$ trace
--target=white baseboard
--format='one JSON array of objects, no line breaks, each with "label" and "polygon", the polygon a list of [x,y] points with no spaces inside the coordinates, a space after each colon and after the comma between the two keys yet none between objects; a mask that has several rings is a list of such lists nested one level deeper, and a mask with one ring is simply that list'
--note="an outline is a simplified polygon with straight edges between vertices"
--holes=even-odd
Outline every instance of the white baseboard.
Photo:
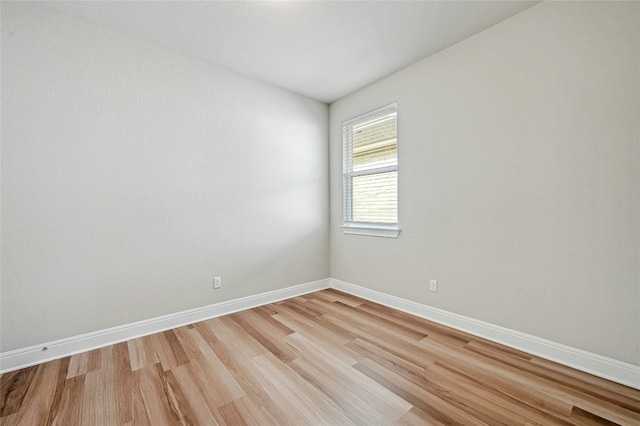
[{"label": "white baseboard", "polygon": [[206,306],[68,338],[45,343],[0,354],[0,374],[129,340],[135,338],[160,332],[177,327],[302,295],[331,287],[344,292],[460,330],[585,372],[635,388],[640,390],[640,367],[509,329],[439,309],[335,279],[329,278],[321,280]]},{"label": "white baseboard", "polygon": [[350,294],[365,299],[445,325],[528,353],[543,358],[625,385],[635,388],[640,390],[640,366],[627,363],[595,354],[523,333],[439,309],[335,279],[330,278],[330,287]]},{"label": "white baseboard", "polygon": [[95,349],[189,324],[294,297],[324,289],[329,288],[329,279],[321,280],[219,303],[137,322],[68,338],[49,342],[0,354],[0,374],[84,352]]}]

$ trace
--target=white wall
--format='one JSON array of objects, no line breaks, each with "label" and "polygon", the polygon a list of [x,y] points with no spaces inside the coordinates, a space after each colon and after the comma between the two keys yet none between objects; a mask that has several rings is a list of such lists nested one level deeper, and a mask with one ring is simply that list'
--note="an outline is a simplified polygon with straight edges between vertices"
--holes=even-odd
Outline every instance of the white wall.
[{"label": "white wall", "polygon": [[[335,278],[640,366],[640,231],[640,4],[603,2],[545,2],[331,105],[330,111],[331,275]],[[400,238],[390,239],[341,234],[341,121],[393,102],[398,104]],[[439,280],[439,293],[428,292],[428,279]]]},{"label": "white wall", "polygon": [[[328,277],[328,245],[327,106],[118,34],[85,23],[20,4],[2,2],[1,90],[2,126],[2,282],[1,319],[3,352],[96,330]],[[223,276],[223,289],[212,291],[212,277]]]}]

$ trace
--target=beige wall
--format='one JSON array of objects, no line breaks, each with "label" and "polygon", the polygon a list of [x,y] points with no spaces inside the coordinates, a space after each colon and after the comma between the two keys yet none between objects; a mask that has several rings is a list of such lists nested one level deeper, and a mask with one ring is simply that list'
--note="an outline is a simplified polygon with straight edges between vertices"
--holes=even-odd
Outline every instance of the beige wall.
[{"label": "beige wall", "polygon": [[[2,352],[321,279],[328,277],[328,244],[327,105],[201,63],[149,44],[23,4],[2,1],[2,96],[2,203],[1,348]],[[222,289],[212,291],[213,276],[223,277]]]},{"label": "beige wall", "polygon": [[[1,352],[331,276],[336,278],[638,365],[640,340],[640,166],[639,5],[635,3],[544,3],[330,106],[330,156],[327,160],[327,106],[192,60],[142,42],[20,4],[2,2],[2,172]],[[399,107],[400,237],[395,239],[342,235],[341,121],[396,101]],[[221,274],[224,288],[213,293],[210,278]],[[428,279],[439,279],[439,293],[428,292]],[[330,183],[330,234],[327,215],[328,179]]]},{"label": "beige wall", "polygon": [[[640,258],[639,245],[640,193],[640,44],[640,4],[607,2],[545,2],[331,105],[330,111],[331,275],[335,278],[640,366]],[[341,121],[394,102],[398,105],[399,173],[399,223],[402,231],[398,240],[342,234]],[[428,292],[428,279],[439,280],[439,293]]]}]

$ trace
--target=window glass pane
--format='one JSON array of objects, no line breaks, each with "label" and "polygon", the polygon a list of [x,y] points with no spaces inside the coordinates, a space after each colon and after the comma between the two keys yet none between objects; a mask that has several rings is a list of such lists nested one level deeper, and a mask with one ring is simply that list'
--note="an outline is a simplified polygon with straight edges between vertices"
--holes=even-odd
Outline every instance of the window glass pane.
[{"label": "window glass pane", "polygon": [[396,116],[395,111],[391,114],[387,113],[381,116],[376,116],[353,125],[352,145],[353,153],[353,171],[359,171],[391,166],[397,165],[396,134]]},{"label": "window glass pane", "polygon": [[390,223],[397,223],[397,171],[381,173],[359,176],[352,177],[352,221],[357,222]]},{"label": "window glass pane", "polygon": [[368,170],[383,167],[397,165],[397,148],[395,138],[394,139],[385,141],[386,143],[373,146],[370,145],[358,148],[354,148],[353,161],[353,170],[356,171]]},{"label": "window glass pane", "polygon": [[345,224],[361,224],[396,225],[398,220],[397,173],[398,162],[397,151],[397,106],[393,104],[344,122],[343,127],[343,204]]}]

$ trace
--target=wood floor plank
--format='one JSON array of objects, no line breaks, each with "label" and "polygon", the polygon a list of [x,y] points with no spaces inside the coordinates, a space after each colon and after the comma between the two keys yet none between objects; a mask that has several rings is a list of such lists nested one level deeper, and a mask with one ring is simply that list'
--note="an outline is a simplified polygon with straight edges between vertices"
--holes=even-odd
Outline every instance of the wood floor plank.
[{"label": "wood floor plank", "polygon": [[401,346],[412,346],[417,344],[418,340],[402,334],[397,334],[390,330],[383,327],[375,327],[361,319],[359,320],[351,315],[343,314],[338,310],[334,310],[329,314],[322,316],[325,320],[332,323],[337,326],[346,330],[351,334],[352,339],[359,338],[371,341],[385,341],[391,344]]},{"label": "wood floor plank", "polygon": [[581,380],[570,377],[548,369],[544,366],[518,357],[507,356],[494,349],[488,348],[477,342],[472,342],[464,347],[465,348],[510,366],[533,374],[538,377],[550,380],[556,384],[565,386],[585,394],[596,398],[597,400],[609,402],[632,412],[636,414],[640,414],[640,404],[636,399],[592,385]]},{"label": "wood floor plank", "polygon": [[[37,366],[35,374],[24,397],[25,402],[21,403],[20,410],[15,414],[14,423],[28,425],[45,423],[50,416],[54,399],[58,391],[56,387],[59,383],[58,378],[60,374],[60,369],[64,365],[62,360],[57,360]],[[64,371],[65,375],[68,371]]]},{"label": "wood floor plank", "polygon": [[267,306],[258,307],[253,310],[257,315],[277,330],[280,336],[285,336],[293,333],[294,331],[289,328],[285,325],[278,321],[273,318],[273,316],[276,312],[272,307],[275,305],[265,305]]},{"label": "wood floor plank", "polygon": [[290,363],[290,367],[308,382],[315,387],[336,405],[352,423],[359,425],[376,424],[390,424],[404,414],[412,406],[407,402],[364,375],[358,376],[347,374],[343,375],[337,374],[335,370],[320,363],[315,363],[310,360],[297,359]]},{"label": "wood floor plank", "polygon": [[315,376],[311,375],[312,380],[308,380],[308,376],[302,376],[314,385],[320,383],[326,386],[330,385],[328,395],[338,395],[341,399],[344,395],[339,390],[353,395],[355,399],[361,400],[364,407],[368,406],[373,413],[378,412],[382,418],[395,419],[409,409],[410,405],[387,389],[380,386],[365,375],[355,374],[351,364],[341,362],[325,352],[317,350],[316,342],[303,336],[293,336],[289,338],[300,344],[304,354],[303,361],[295,360],[288,365],[296,368],[299,374],[303,375],[299,367],[301,363],[307,368],[309,373],[316,372]]},{"label": "wood floor plank", "polygon": [[134,371],[152,364],[153,363],[147,360],[146,350],[142,338],[136,338],[126,342],[128,348],[131,366]]},{"label": "wood floor plank", "polygon": [[[230,316],[226,316],[203,322],[206,326],[210,327],[232,352],[236,356],[244,358],[251,358],[265,353],[269,350],[246,333],[241,326],[236,323]],[[238,336],[248,336],[244,338],[238,338]]]},{"label": "wood floor plank", "polygon": [[39,367],[35,366],[3,374],[0,378],[0,418],[7,417],[18,412],[35,375]]},{"label": "wood floor plank", "polygon": [[253,387],[254,392],[248,392],[248,396],[256,401],[256,405],[265,407],[279,425],[300,425],[307,424],[309,415],[304,409],[304,404],[295,399],[291,400],[287,399],[288,392],[280,386],[280,381],[273,382],[266,376],[262,372],[254,360],[261,358],[272,359],[273,355],[267,352],[263,355],[258,356],[251,360],[245,360],[241,361],[243,369],[251,379],[246,384]]},{"label": "wood floor plank", "polygon": [[334,290],[325,290],[220,317],[0,375],[0,424],[5,425],[93,425],[100,426],[225,425],[291,426],[404,425],[607,425],[640,426],[640,390],[618,384],[399,311]]},{"label": "wood floor plank", "polygon": [[304,336],[316,344],[316,349],[326,353],[331,353],[332,357],[337,359],[347,364],[352,365],[363,358],[361,354],[343,345],[350,340],[345,340],[325,329],[311,326],[303,320],[294,316],[289,316],[285,311],[276,315],[276,318],[292,328],[300,331],[300,333],[292,334],[286,338],[289,343],[298,348],[294,343],[300,336]]},{"label": "wood floor plank", "polygon": [[50,412],[53,416],[51,419],[51,424],[61,426],[80,426],[81,416],[83,401],[85,375],[79,375],[66,380],[62,397],[61,403],[57,412],[51,411]]},{"label": "wood floor plank", "polygon": [[259,343],[280,360],[285,363],[294,359],[298,356],[290,346],[280,342],[276,336],[270,336],[261,330],[256,321],[244,316],[240,313],[236,313],[231,316],[234,321],[248,334]]},{"label": "wood floor plank", "polygon": [[301,316],[307,318],[312,321],[316,320],[324,315],[325,313],[315,308],[312,304],[308,303],[302,303],[299,299],[295,298],[289,300],[283,301],[277,304],[278,310],[283,306],[295,312]]},{"label": "wood floor plank", "polygon": [[356,307],[364,303],[364,300],[359,298],[337,290],[332,289],[328,289],[321,292],[317,292],[307,296],[310,297],[332,302],[340,302],[344,304],[352,307]]},{"label": "wood floor plank", "polygon": [[14,426],[18,424],[16,418],[17,420],[17,413],[12,413],[14,414],[7,415],[1,418],[0,417],[1,422],[0,423],[4,426]]},{"label": "wood floor plank", "polygon": [[392,353],[402,353],[402,356],[409,357],[414,363],[423,364],[430,364],[435,362],[435,358],[424,351],[417,342],[411,339],[404,338],[378,330],[369,330],[368,328],[344,322],[344,320],[335,318],[331,315],[324,316],[324,320],[347,329],[353,336],[352,340],[358,339],[369,342],[385,349]]},{"label": "wood floor plank", "polygon": [[102,364],[101,352],[98,348],[97,350],[93,350],[88,352],[87,371],[88,372],[96,371],[100,369]]},{"label": "wood floor plank", "polygon": [[53,399],[49,411],[47,418],[46,423],[49,424],[53,423],[53,420],[59,411],[63,395],[65,381],[68,374],[68,369],[70,361],[70,357],[66,357],[59,360],[59,364],[58,371],[56,378],[56,382],[53,389]]},{"label": "wood floor plank", "polygon": [[477,340],[478,338],[462,331],[453,329],[431,321],[375,303],[366,300],[358,309],[366,309],[370,311],[379,314],[392,321],[399,321],[406,326],[412,326],[421,331],[429,335],[436,336],[440,340],[456,345],[463,345],[472,340]]},{"label": "wood floor plank", "polygon": [[75,377],[86,374],[89,370],[89,352],[85,352],[71,357],[69,368],[67,374],[67,379]]},{"label": "wood floor plank", "polygon": [[424,369],[432,365],[436,362],[434,358],[423,356],[418,352],[417,348],[409,345],[397,346],[381,340],[370,340],[357,338],[345,345],[351,348],[355,351],[359,352],[363,357],[372,359],[377,358],[387,357],[397,361],[401,365],[411,365],[418,368]]},{"label": "wood floor plank", "polygon": [[233,401],[219,407],[218,411],[223,419],[226,425],[230,425],[245,426],[247,425],[242,415],[238,409]]},{"label": "wood floor plank", "polygon": [[[159,373],[164,371],[160,364],[155,365],[136,370],[136,376],[146,414],[151,424],[156,425],[167,425],[180,424],[180,416],[178,411],[171,396],[167,394],[160,378]],[[108,423],[96,423],[105,425]]]},{"label": "wood floor plank", "polygon": [[610,421],[621,424],[635,424],[640,425],[640,415],[638,413],[597,398],[587,394],[579,392],[560,384],[555,384],[546,388],[546,392],[566,402],[571,404],[575,407]]},{"label": "wood floor plank", "polygon": [[457,409],[469,413],[478,419],[491,424],[508,425],[526,424],[527,420],[496,404],[489,400],[484,400],[472,392],[468,392],[463,388],[455,388],[456,392],[451,392],[454,388],[444,381],[440,381],[428,374],[427,370],[398,356],[394,355],[364,341],[353,341],[352,345],[367,354],[367,358],[371,360],[411,382],[433,395],[447,401]]},{"label": "wood floor plank", "polygon": [[488,424],[463,411],[456,410],[453,406],[446,401],[424,389],[390,371],[369,359],[364,360],[353,367],[393,392],[424,412],[441,422],[451,425],[486,425]]},{"label": "wood floor plank", "polygon": [[600,426],[605,425],[614,426],[619,424],[608,420],[589,412],[576,407],[575,407],[571,414],[571,418],[578,422],[579,424],[584,425],[589,425],[593,426],[600,425]]},{"label": "wood floor plank", "polygon": [[421,426],[425,425],[436,426],[446,426],[446,424],[431,416],[423,412],[419,408],[414,407],[404,415],[394,424],[397,426]]},{"label": "wood floor plank", "polygon": [[209,346],[199,334],[194,333],[194,339],[198,345],[201,351],[200,355],[192,359],[190,364],[195,372],[203,383],[205,388],[209,392],[208,399],[214,403],[216,407],[221,406],[238,398],[244,396],[244,392],[232,374],[220,360]]},{"label": "wood floor plank", "polygon": [[263,334],[270,336],[276,339],[278,339],[293,333],[293,330],[290,329],[263,312],[259,313],[255,310],[252,309],[235,314],[236,317],[241,317],[248,323]]},{"label": "wood floor plank", "polygon": [[[132,361],[132,369],[136,370],[145,367],[153,367],[161,361],[157,353],[161,349],[156,347],[157,341],[155,335],[149,335],[134,340],[138,342],[138,357],[134,362],[133,358],[130,354],[130,358]],[[134,363],[135,367],[133,367]]]},{"label": "wood floor plank", "polygon": [[81,424],[118,424],[118,415],[116,399],[116,393],[114,381],[115,377],[99,371],[93,371],[86,374],[83,389],[82,403],[80,412]]},{"label": "wood floor plank", "polygon": [[193,406],[195,402],[185,396],[185,392],[183,390],[183,384],[175,376],[174,371],[170,370],[171,371],[159,371],[159,376],[166,394],[170,396],[172,403],[175,408],[180,420],[180,423],[184,425],[192,425],[201,424],[197,417],[196,411]]},{"label": "wood floor plank", "polygon": [[471,387],[463,380],[450,380],[451,376],[438,374],[433,371],[439,367],[435,364],[423,372],[422,377],[432,385],[444,392],[442,395],[451,395],[448,401],[458,409],[469,413],[490,424],[517,425],[524,425],[531,424],[535,419],[540,424],[548,425],[555,424],[563,424],[563,421],[549,416],[542,416],[532,410],[528,410],[520,404],[512,404],[509,399],[501,398],[497,394],[489,392],[482,385]]},{"label": "wood floor plank", "polygon": [[169,330],[165,332],[154,334],[151,337],[157,358],[164,369],[166,371],[188,362],[189,361],[173,330]]},{"label": "wood floor plank", "polygon": [[125,425],[148,426],[152,426],[152,423],[147,411],[140,386],[138,369],[136,371],[132,373],[132,387],[128,392],[124,392],[131,398],[131,404],[132,420]]},{"label": "wood floor plank", "polygon": [[192,412],[190,418],[194,419],[194,424],[215,425],[220,423],[215,414],[215,410],[220,404],[209,396],[215,391],[209,388],[207,383],[203,381],[199,375],[199,371],[196,371],[191,364],[185,364],[171,371],[176,381],[180,386],[184,397],[190,404]]},{"label": "wood floor plank", "polygon": [[531,364],[541,367],[543,370],[533,370],[537,374],[546,377],[550,380],[580,391],[599,399],[607,401],[615,405],[623,407],[635,413],[640,413],[640,392],[632,388],[614,383],[605,379],[583,373],[576,370],[564,367],[550,361],[545,360],[535,357],[531,359]]},{"label": "wood floor plank", "polygon": [[386,333],[399,337],[403,337],[407,339],[418,341],[426,337],[428,335],[421,331],[417,331],[413,329],[370,313],[360,310],[356,307],[351,309],[344,309],[345,305],[338,301],[330,304],[326,302],[323,306],[329,313],[332,317],[337,317],[358,326],[368,328],[374,327],[377,331]]},{"label": "wood floor plank", "polygon": [[[254,372],[261,375],[269,388],[270,393],[279,396],[273,400],[277,403],[281,401],[287,412],[294,412],[303,419],[301,424],[331,424],[348,426],[353,424],[343,413],[316,389],[298,375],[291,369],[270,353],[253,358],[253,362],[255,367]],[[274,386],[277,381],[278,385]]]},{"label": "wood floor plank", "polygon": [[[223,418],[229,426],[232,426],[238,424],[253,425],[276,426],[279,424],[264,407],[259,407],[254,404],[253,401],[245,397],[233,401],[233,413],[222,413],[227,408],[220,407],[220,411]],[[239,416],[242,420],[243,423],[234,423],[235,416]],[[233,414],[233,418],[228,414]]]},{"label": "wood floor plank", "polygon": [[133,413],[131,403],[131,396],[118,390],[123,389],[131,389],[134,384],[134,378],[129,353],[128,346],[125,341],[113,346],[112,355],[113,361],[112,366],[113,370],[109,373],[115,377],[114,388],[115,386],[116,404],[119,424],[125,424],[133,420]]},{"label": "wood floor plank", "polygon": [[508,391],[515,397],[527,403],[538,406],[542,409],[560,414],[569,417],[573,406],[566,401],[558,399],[547,392],[552,385],[542,379],[525,372],[519,372],[514,368],[499,363],[489,358],[483,357],[472,352],[464,351],[455,351],[445,343],[441,343],[432,339],[427,338],[420,342],[421,346],[432,356],[438,358],[437,362],[459,371],[464,371],[482,379],[488,383],[493,383]]},{"label": "wood floor plank", "polygon": [[483,399],[521,416],[527,419],[526,423],[544,425],[570,425],[574,423],[556,414],[549,413],[545,410],[536,409],[534,406],[529,405],[524,401],[512,395],[508,389],[504,389],[499,386],[493,386],[493,382],[487,382],[472,375],[468,375],[460,374],[437,363],[428,368],[427,374],[431,379],[436,381],[446,388],[451,389],[453,393],[461,393],[473,392],[473,394]]},{"label": "wood floor plank", "polygon": [[485,354],[485,356],[490,356],[499,359],[504,360],[517,359],[529,362],[533,361],[533,356],[524,352],[511,348],[480,338],[476,338],[465,344],[465,349],[472,350]]},{"label": "wood floor plank", "polygon": [[[212,349],[221,362],[233,377],[236,382],[244,392],[245,396],[234,400],[236,407],[247,421],[257,420],[258,422],[250,424],[271,425],[287,424],[280,421],[284,417],[267,392],[252,373],[245,367],[244,363],[254,357],[245,356],[239,357],[235,355],[227,344],[229,342],[216,341],[212,346],[210,341],[209,343]],[[248,336],[238,335],[236,339],[246,339]],[[216,399],[209,398],[208,403],[209,404]],[[250,416],[247,410],[251,412]]]}]

